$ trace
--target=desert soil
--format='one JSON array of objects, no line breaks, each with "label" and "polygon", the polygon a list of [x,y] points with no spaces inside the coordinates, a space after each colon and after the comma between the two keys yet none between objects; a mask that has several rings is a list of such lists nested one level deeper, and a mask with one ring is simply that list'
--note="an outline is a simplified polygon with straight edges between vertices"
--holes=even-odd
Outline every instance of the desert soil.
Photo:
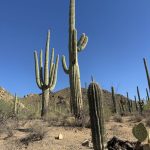
[{"label": "desert soil", "polygon": [[[22,130],[13,130],[13,134],[12,136],[7,138],[7,134],[1,134],[0,137],[0,150],[84,150],[93,149],[86,146],[82,146],[82,142],[87,139],[91,141],[91,133],[90,129],[85,128],[83,129],[79,128],[67,127],[60,127],[50,126],[45,122],[40,121],[42,120],[29,120],[31,121],[23,122],[25,123],[19,122],[19,128]],[[124,140],[135,141],[136,141],[132,134],[132,128],[135,124],[136,123],[130,121],[129,117],[124,117],[122,123],[118,123],[113,121],[113,119],[110,119],[110,121],[106,123],[106,138],[109,139],[115,136]],[[41,130],[45,130],[39,132],[46,132],[44,137],[42,140],[38,141],[31,142],[30,141],[28,145],[25,145],[18,141],[23,138],[26,137],[31,133],[24,130],[28,129],[37,125],[38,124],[40,124],[41,128],[38,129]],[[64,136],[62,140],[55,139],[59,134],[60,132]]]}]

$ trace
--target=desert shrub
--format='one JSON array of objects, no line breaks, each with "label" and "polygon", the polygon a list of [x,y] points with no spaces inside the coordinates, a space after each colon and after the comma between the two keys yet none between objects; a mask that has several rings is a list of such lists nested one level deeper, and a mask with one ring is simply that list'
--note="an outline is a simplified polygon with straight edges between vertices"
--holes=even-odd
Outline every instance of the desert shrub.
[{"label": "desert shrub", "polygon": [[23,138],[19,140],[19,142],[27,146],[29,145],[29,143],[42,140],[46,134],[47,132],[47,131],[44,125],[40,122],[36,122],[32,124],[30,124],[28,131],[30,131],[30,134]]},{"label": "desert shrub", "polygon": [[114,121],[117,122],[122,123],[123,121],[122,117],[119,115],[115,115],[113,118]]},{"label": "desert shrub", "polygon": [[146,126],[150,127],[150,117],[147,117],[145,121],[146,125]]},{"label": "desert shrub", "polygon": [[138,122],[142,121],[143,117],[139,114],[136,114],[132,116],[131,117],[129,121],[132,121],[136,123],[137,122]]}]

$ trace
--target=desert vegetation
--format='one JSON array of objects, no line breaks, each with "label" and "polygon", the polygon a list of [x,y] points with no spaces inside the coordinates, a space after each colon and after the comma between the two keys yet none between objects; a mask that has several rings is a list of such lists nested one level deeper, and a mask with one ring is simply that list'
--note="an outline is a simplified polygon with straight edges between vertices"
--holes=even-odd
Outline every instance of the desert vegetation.
[{"label": "desert vegetation", "polygon": [[40,50],[39,61],[37,51],[34,52],[35,68],[35,77],[36,83],[41,92],[40,94],[36,94],[28,95],[22,98],[17,97],[17,95],[14,96],[3,89],[4,97],[5,98],[0,100],[0,150],[25,150],[23,149],[32,150],[78,150],[80,149],[85,150],[87,149],[102,150],[106,149],[111,150],[150,150],[150,139],[149,135],[150,121],[149,111],[150,107],[150,100],[149,96],[150,84],[150,77],[146,60],[147,59],[143,58],[149,90],[146,88],[146,100],[141,99],[140,90],[138,86],[135,88],[137,92],[135,95],[134,100],[130,99],[129,93],[127,91],[125,96],[115,93],[115,87],[111,86],[110,92],[105,90],[92,78],[91,82],[88,87],[81,88],[80,72],[78,60],[78,53],[85,49],[88,42],[88,37],[83,33],[78,41],[77,38],[77,30],[75,26],[75,0],[70,0],[69,15],[69,66],[67,67],[65,56],[62,56],[62,66],[65,73],[68,74],[70,87],[54,93],[53,90],[57,82],[57,76],[59,61],[59,54],[54,61],[54,47],[52,50],[50,59],[49,57],[50,41],[50,30],[47,35],[44,61],[43,58],[43,51]]}]

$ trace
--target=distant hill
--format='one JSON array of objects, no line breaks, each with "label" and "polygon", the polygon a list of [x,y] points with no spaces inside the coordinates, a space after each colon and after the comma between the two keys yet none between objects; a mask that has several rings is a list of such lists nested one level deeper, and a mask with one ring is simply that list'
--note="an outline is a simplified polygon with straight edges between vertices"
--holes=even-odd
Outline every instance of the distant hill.
[{"label": "distant hill", "polygon": [[0,87],[0,100],[3,100],[8,101],[14,98],[14,96],[12,94],[2,87]]}]

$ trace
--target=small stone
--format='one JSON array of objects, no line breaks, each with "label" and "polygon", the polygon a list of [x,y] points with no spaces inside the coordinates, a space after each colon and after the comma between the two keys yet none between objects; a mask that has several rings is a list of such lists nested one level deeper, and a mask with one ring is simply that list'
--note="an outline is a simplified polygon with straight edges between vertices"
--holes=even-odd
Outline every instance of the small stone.
[{"label": "small stone", "polygon": [[56,136],[55,139],[62,140],[63,139],[63,135],[60,133],[57,138]]},{"label": "small stone", "polygon": [[87,140],[85,140],[82,142],[82,146],[84,146],[92,148],[93,146],[92,142],[91,141],[86,139]]}]

